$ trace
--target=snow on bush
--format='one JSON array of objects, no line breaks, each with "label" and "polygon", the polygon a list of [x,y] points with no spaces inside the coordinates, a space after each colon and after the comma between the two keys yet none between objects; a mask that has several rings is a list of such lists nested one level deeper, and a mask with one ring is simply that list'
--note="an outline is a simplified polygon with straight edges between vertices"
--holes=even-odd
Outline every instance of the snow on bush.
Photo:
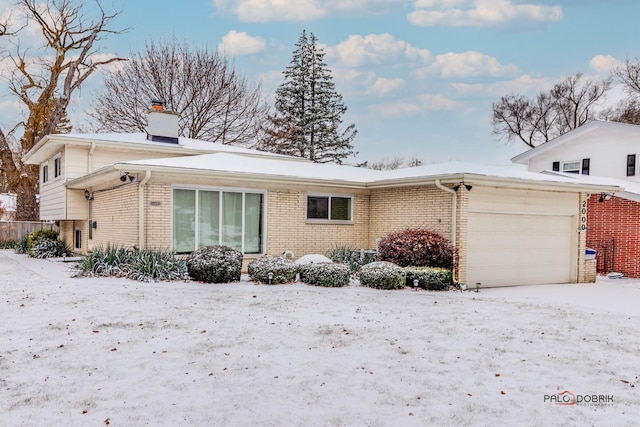
[{"label": "snow on bush", "polygon": [[298,265],[292,261],[280,257],[269,255],[263,255],[263,256],[253,261],[248,264],[248,273],[252,281],[259,283],[269,283],[269,273],[274,274],[270,284],[279,284],[295,282],[298,271]]},{"label": "snow on bush", "polygon": [[452,284],[452,274],[450,270],[436,267],[406,267],[406,285],[410,287],[414,287],[414,280],[418,280],[418,287],[424,289],[437,291],[448,290],[450,285]]},{"label": "snow on bush", "polygon": [[41,238],[41,239],[36,240],[29,253],[30,256],[36,258],[44,258],[61,257],[66,256],[71,254],[71,252],[67,247],[64,242],[58,239]]},{"label": "snow on bush", "polygon": [[361,267],[359,274],[361,285],[379,289],[401,289],[405,287],[406,281],[406,273],[404,269],[392,263],[384,261],[372,262]]},{"label": "snow on bush", "polygon": [[240,280],[243,257],[242,253],[230,247],[221,245],[203,247],[195,251],[187,258],[186,263],[189,276],[194,280],[209,283],[228,283]]},{"label": "snow on bush", "polygon": [[307,284],[316,286],[333,287],[340,287],[348,285],[351,273],[349,266],[343,264],[325,263],[312,263],[299,266],[300,280]]},{"label": "snow on bush", "polygon": [[389,261],[403,267],[412,266],[424,266],[448,268],[449,269],[453,268],[455,250],[449,241],[437,233],[424,229],[408,229],[391,233],[381,240],[379,244],[378,251],[379,259],[383,261]]},{"label": "snow on bush", "polygon": [[322,263],[332,263],[332,260],[323,255],[319,254],[310,254],[300,257],[294,262],[299,265],[304,265]]}]

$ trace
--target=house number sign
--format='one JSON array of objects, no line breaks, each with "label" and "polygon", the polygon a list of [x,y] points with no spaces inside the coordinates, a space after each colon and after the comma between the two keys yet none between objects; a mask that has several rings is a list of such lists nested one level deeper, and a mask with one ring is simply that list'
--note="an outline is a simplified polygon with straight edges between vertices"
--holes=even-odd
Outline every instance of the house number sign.
[{"label": "house number sign", "polygon": [[580,231],[586,231],[587,229],[586,221],[587,217],[586,218],[587,210],[587,201],[583,199],[581,211],[580,226]]}]

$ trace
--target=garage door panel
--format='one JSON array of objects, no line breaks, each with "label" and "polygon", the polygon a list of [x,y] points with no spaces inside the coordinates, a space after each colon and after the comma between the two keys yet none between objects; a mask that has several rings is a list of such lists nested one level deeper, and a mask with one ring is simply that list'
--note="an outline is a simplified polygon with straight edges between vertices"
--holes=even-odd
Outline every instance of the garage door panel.
[{"label": "garage door panel", "polygon": [[566,283],[571,281],[572,249],[574,244],[573,220],[571,216],[508,214],[471,212],[468,217],[467,280],[472,288],[477,281],[485,286],[507,286],[525,284],[554,283]]}]

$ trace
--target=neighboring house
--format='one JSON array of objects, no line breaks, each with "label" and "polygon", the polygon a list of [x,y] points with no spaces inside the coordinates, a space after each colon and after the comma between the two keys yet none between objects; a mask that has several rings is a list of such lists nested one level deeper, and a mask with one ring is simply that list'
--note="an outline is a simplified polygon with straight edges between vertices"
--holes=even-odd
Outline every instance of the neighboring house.
[{"label": "neighboring house", "polygon": [[[597,251],[597,269],[599,273],[619,272],[629,277],[640,277],[640,126],[613,122],[592,121],[576,129],[513,158],[514,163],[526,165],[529,171],[538,172],[545,170],[573,174],[582,182],[587,182],[583,175],[597,176],[600,183],[605,182],[622,187],[620,191],[613,193],[592,194],[588,201],[588,216],[587,245]],[[604,180],[600,177],[614,178],[611,180]]]},{"label": "neighboring house", "polygon": [[24,156],[25,163],[41,165],[41,218],[60,221],[61,236],[81,254],[98,246],[110,244],[152,248],[169,248],[179,253],[188,253],[203,245],[222,244],[242,250],[246,262],[261,255],[291,251],[297,256],[324,252],[339,244],[374,249],[378,240],[390,232],[412,227],[424,227],[448,237],[458,251],[455,279],[473,288],[477,282],[487,286],[583,282],[595,280],[595,263],[585,261],[586,234],[578,231],[587,218],[583,208],[589,195],[619,191],[616,185],[577,182],[570,177],[527,172],[516,166],[494,167],[470,164],[441,164],[391,171],[379,171],[333,164],[316,164],[302,159],[177,137],[177,124],[170,114],[151,112],[149,134],[85,135],[49,135]]},{"label": "neighboring house", "polygon": [[16,194],[8,193],[0,193],[0,221],[11,221],[15,220],[16,212]]}]

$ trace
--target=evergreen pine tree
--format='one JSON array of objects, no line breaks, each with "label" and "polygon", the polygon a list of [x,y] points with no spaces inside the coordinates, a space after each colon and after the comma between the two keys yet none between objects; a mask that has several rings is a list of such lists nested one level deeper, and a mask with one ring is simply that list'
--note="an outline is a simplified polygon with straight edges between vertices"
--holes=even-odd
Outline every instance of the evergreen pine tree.
[{"label": "evergreen pine tree", "polygon": [[342,96],[336,92],[330,71],[324,61],[325,52],[317,44],[317,38],[311,33],[309,37],[304,30],[295,47],[292,60],[284,72],[285,82],[276,90],[275,113],[268,116],[265,137],[259,147],[264,150],[307,158],[317,163],[335,162],[341,164],[344,159],[355,154],[351,143],[356,135],[355,124],[350,124],[343,132],[339,128],[342,123],[342,116],[348,108],[343,104]]}]

